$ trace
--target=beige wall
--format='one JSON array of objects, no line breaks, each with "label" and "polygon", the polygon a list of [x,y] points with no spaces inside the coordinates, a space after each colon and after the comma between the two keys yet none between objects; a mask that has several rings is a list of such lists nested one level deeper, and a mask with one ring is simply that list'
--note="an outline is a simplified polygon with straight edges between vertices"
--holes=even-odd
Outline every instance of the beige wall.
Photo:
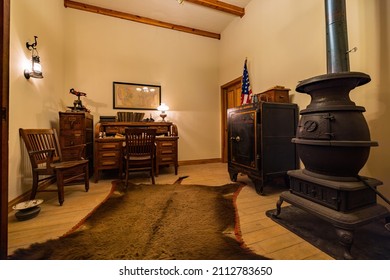
[{"label": "beige wall", "polygon": [[[292,89],[291,94],[293,102],[297,103],[302,110],[311,102],[308,96],[294,91],[298,81],[326,73],[325,17],[323,0],[278,0],[274,1],[258,0],[252,0],[246,8],[246,15],[241,19],[237,19],[223,32],[220,50],[220,85],[239,76],[246,56],[247,57],[251,83],[254,92],[259,92],[276,85],[282,85]],[[378,188],[390,199],[390,150],[388,146],[390,138],[389,113],[390,99],[390,58],[389,54],[390,46],[389,32],[390,28],[389,13],[390,15],[390,2],[381,0],[347,0],[347,13],[349,44],[349,48],[358,47],[358,52],[350,54],[350,65],[351,71],[359,71],[369,74],[372,79],[370,83],[352,91],[350,95],[352,100],[358,105],[366,108],[365,117],[369,125],[372,139],[379,142],[379,147],[372,148],[369,160],[362,170],[361,175],[371,176],[384,182],[384,186]]]}]

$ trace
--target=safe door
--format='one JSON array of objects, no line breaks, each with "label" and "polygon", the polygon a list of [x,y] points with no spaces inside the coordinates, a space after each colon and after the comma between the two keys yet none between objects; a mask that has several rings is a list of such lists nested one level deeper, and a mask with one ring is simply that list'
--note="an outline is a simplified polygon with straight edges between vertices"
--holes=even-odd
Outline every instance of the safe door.
[{"label": "safe door", "polygon": [[258,169],[257,162],[258,154],[256,142],[256,139],[258,139],[258,134],[256,122],[258,112],[255,110],[248,111],[244,111],[230,112],[229,119],[229,153],[229,161],[230,163],[239,165],[246,168],[254,169]]}]

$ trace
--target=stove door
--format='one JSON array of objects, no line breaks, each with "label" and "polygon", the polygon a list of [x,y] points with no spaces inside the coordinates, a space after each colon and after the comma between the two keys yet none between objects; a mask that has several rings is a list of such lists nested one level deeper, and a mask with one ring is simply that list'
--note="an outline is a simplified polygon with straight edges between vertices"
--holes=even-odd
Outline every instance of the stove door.
[{"label": "stove door", "polygon": [[257,152],[256,141],[257,137],[256,128],[257,110],[251,110],[249,111],[240,111],[232,112],[229,117],[229,121],[230,161],[232,163],[247,167],[253,169],[257,169]]}]

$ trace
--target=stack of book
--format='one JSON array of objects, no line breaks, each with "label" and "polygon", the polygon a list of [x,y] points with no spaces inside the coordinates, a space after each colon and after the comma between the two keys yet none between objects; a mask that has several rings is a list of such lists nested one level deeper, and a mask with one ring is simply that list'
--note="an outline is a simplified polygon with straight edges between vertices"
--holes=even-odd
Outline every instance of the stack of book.
[{"label": "stack of book", "polygon": [[100,116],[100,122],[116,122],[116,116]]},{"label": "stack of book", "polygon": [[121,122],[139,122],[143,120],[144,114],[145,113],[133,112],[117,112],[118,121]]}]

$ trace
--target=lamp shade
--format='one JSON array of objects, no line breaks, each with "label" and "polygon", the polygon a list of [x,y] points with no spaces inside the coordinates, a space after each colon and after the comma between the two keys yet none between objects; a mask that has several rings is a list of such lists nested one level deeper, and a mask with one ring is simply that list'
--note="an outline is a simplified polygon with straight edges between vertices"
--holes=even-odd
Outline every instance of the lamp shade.
[{"label": "lamp shade", "polygon": [[164,112],[169,110],[169,108],[165,103],[161,103],[161,105],[157,107],[157,110]]}]

